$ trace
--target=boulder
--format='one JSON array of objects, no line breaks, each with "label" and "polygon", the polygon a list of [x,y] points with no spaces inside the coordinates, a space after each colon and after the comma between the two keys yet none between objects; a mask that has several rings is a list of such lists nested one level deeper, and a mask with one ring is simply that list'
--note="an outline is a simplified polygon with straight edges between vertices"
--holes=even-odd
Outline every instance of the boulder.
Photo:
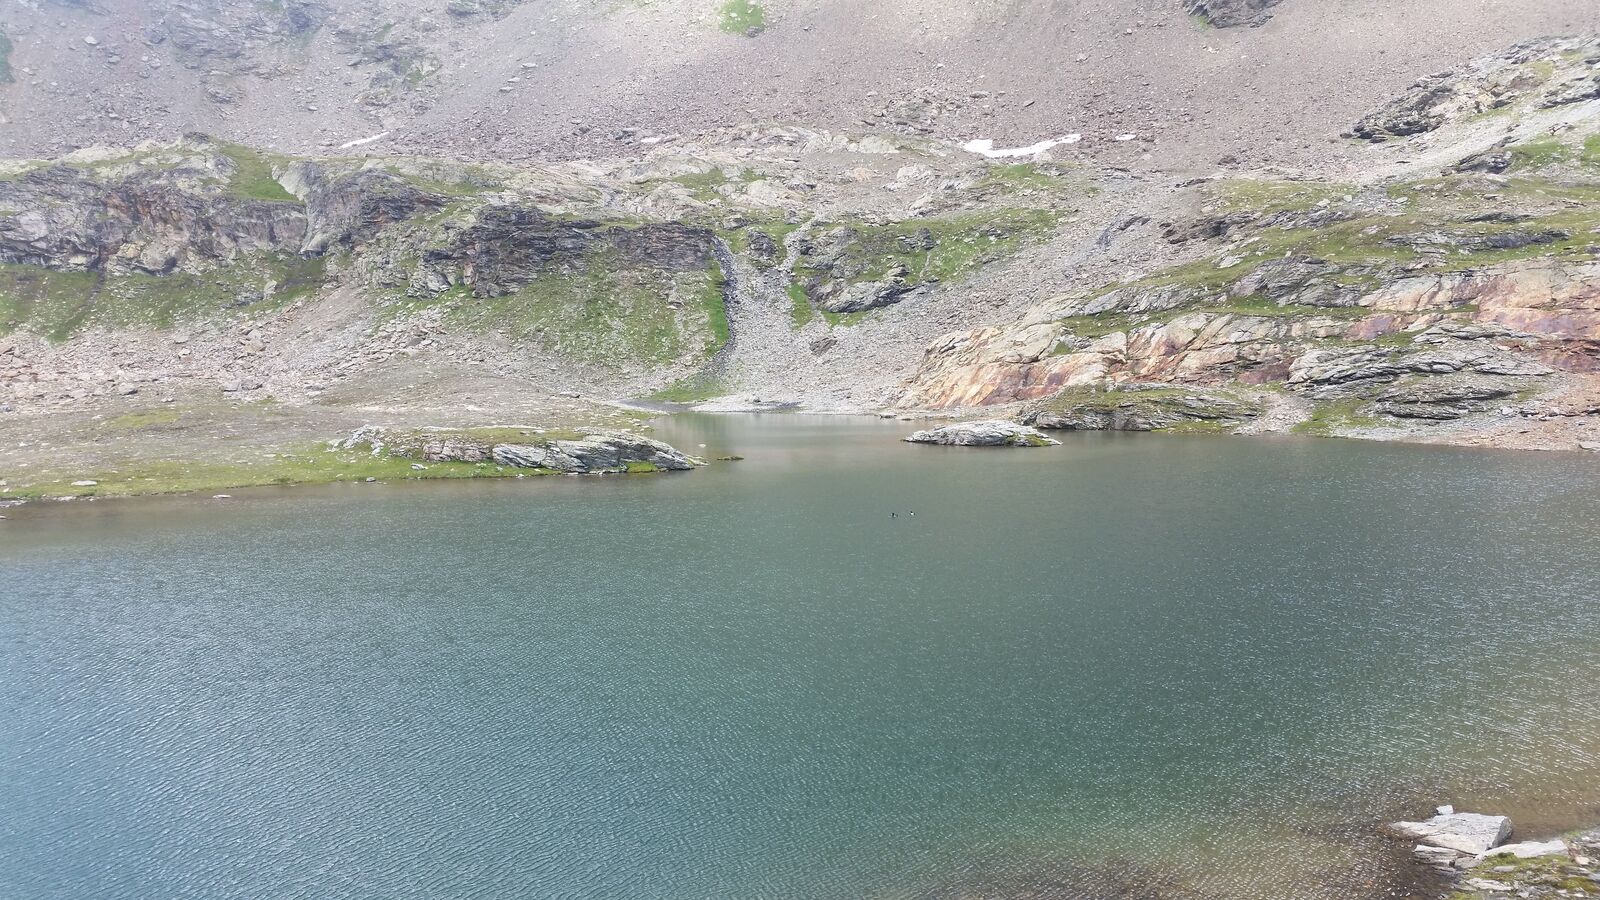
[{"label": "boulder", "polygon": [[1546,841],[1527,841],[1503,845],[1496,848],[1487,856],[1491,858],[1508,855],[1520,859],[1529,859],[1547,856],[1562,855],[1567,854],[1567,847],[1564,841],[1559,838]]},{"label": "boulder", "polygon": [[916,432],[904,439],[906,442],[954,446],[1016,446],[1033,447],[1060,444],[1031,427],[1004,420],[983,421],[956,423],[938,428]]},{"label": "boulder", "polygon": [[1390,833],[1431,846],[1444,848],[1470,854],[1482,854],[1503,844],[1512,833],[1513,825],[1509,817],[1467,813],[1454,813],[1449,815],[1438,815],[1423,822],[1396,822],[1388,826]]},{"label": "boulder", "polygon": [[1242,25],[1259,26],[1272,16],[1268,10],[1283,0],[1185,0],[1185,10],[1191,14],[1201,17],[1218,29]]}]

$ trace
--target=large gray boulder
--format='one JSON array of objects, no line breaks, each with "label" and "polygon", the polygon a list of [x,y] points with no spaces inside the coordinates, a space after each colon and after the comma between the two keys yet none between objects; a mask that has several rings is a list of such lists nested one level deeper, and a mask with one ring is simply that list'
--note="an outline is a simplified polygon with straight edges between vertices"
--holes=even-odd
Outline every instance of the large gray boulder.
[{"label": "large gray boulder", "polygon": [[1452,813],[1445,815],[1438,815],[1423,822],[1397,822],[1390,825],[1389,830],[1398,836],[1424,844],[1476,855],[1483,854],[1503,844],[1511,835],[1514,826],[1508,817],[1468,813]]},{"label": "large gray boulder", "polygon": [[1034,428],[1003,420],[956,423],[938,428],[916,432],[904,439],[908,442],[939,445],[988,447],[995,446],[1017,446],[1034,447],[1060,444],[1055,440],[1047,437]]}]

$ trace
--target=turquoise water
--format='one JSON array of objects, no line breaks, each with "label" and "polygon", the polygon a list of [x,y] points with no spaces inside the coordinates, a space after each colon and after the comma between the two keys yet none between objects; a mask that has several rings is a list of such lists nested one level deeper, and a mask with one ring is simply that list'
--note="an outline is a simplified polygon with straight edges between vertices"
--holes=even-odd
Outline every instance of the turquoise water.
[{"label": "turquoise water", "polygon": [[901,445],[905,424],[805,416],[679,417],[659,433],[688,451],[748,458],[681,475],[265,490],[224,502],[190,497],[7,509],[0,538],[0,896],[24,898],[539,898],[1342,897],[1399,895],[1401,882],[1372,826],[1439,802],[1511,812],[1527,834],[1600,818],[1600,473],[1592,456],[1474,452],[1329,441],[1077,436],[1056,449],[983,451]]}]

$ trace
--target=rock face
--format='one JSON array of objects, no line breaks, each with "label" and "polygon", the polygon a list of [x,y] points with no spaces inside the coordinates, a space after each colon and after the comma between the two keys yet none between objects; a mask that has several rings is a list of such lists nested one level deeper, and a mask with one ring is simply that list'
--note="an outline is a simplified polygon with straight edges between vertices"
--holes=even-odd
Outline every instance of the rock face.
[{"label": "rock face", "polygon": [[1191,14],[1201,16],[1214,26],[1222,28],[1244,25],[1260,25],[1270,17],[1269,9],[1283,0],[1185,0],[1185,10]]},{"label": "rock face", "polygon": [[1045,436],[1034,428],[1003,420],[984,421],[959,423],[916,432],[904,439],[908,442],[952,446],[990,447],[998,446],[1017,446],[1032,447],[1052,445],[1060,443]]},{"label": "rock face", "polygon": [[554,268],[574,269],[615,257],[611,267],[648,268],[671,272],[704,272],[712,260],[713,236],[708,229],[671,223],[624,226],[584,220],[557,220],[535,207],[512,204],[492,204],[483,208],[463,228],[444,231],[439,244],[422,251],[422,266],[433,284],[465,284],[480,296],[500,296],[514,292]]},{"label": "rock face", "polygon": [[1119,431],[1147,432],[1189,425],[1216,430],[1235,428],[1258,416],[1261,410],[1255,405],[1235,398],[1199,391],[1187,391],[1163,387],[1141,390],[1132,387],[1118,390],[1066,391],[1048,401],[1028,407],[1021,416],[1023,423],[1050,430]]},{"label": "rock face", "polygon": [[[1095,295],[1066,298],[1037,306],[1020,325],[946,334],[928,345],[922,367],[898,400],[901,405],[951,409],[1036,400],[1023,420],[1042,427],[1140,429],[1248,421],[1251,411],[1215,406],[1208,421],[1202,406],[1159,395],[1117,391],[1124,386],[1170,386],[1177,396],[1207,397],[1224,386],[1280,384],[1305,401],[1346,404],[1340,414],[1394,427],[1458,420],[1497,409],[1509,398],[1535,395],[1565,372],[1591,372],[1600,366],[1600,263],[1535,259],[1432,275],[1370,268],[1353,271],[1320,260],[1292,256],[1270,259],[1230,281],[1120,285]],[[1216,309],[1265,301],[1291,315]]]},{"label": "rock face", "polygon": [[594,431],[575,437],[546,437],[537,432],[505,433],[497,428],[487,431],[397,431],[381,428],[363,428],[341,443],[344,448],[370,448],[372,452],[432,462],[492,462],[504,466],[552,471],[568,474],[594,474],[618,472],[659,470],[686,471],[704,463],[663,442],[623,431]]},{"label": "rock face", "polygon": [[284,170],[281,180],[286,189],[304,199],[308,219],[303,253],[322,253],[335,246],[354,247],[367,243],[388,227],[437,210],[446,204],[446,198],[417,188],[392,173],[379,169],[365,168],[352,172],[338,170],[311,161],[296,161]]},{"label": "rock face", "polygon": [[283,200],[267,200],[217,187],[235,174],[237,167],[225,156],[196,155],[159,174],[134,172],[123,178],[101,175],[90,168],[56,165],[30,171],[13,180],[0,179],[0,262],[23,264],[67,272],[111,271],[165,274],[178,269],[197,270],[212,262],[255,252],[298,254],[306,232],[305,209],[285,192]]},{"label": "rock face", "polygon": [[[1448,123],[1523,103],[1535,108],[1553,108],[1600,97],[1600,77],[1590,70],[1588,61],[1600,48],[1600,42],[1592,38],[1549,38],[1522,43],[1501,54],[1478,60],[1463,70],[1432,74],[1414,83],[1405,94],[1355,124],[1353,135],[1375,142],[1434,131]],[[1492,157],[1473,162],[1495,170]]]},{"label": "rock face", "polygon": [[1389,826],[1390,833],[1425,844],[1469,854],[1482,854],[1504,843],[1512,833],[1513,827],[1508,817],[1470,813],[1454,813],[1446,815],[1438,815],[1424,822],[1396,822]]}]

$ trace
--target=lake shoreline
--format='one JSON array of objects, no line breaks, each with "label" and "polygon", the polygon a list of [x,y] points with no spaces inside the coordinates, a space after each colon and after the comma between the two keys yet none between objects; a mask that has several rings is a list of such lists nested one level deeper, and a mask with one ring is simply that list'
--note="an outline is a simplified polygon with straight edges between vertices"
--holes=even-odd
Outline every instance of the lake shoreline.
[{"label": "lake shoreline", "polygon": [[[0,501],[53,501],[195,494],[273,486],[304,486],[345,482],[403,482],[448,479],[502,479],[576,473],[547,471],[531,466],[499,465],[487,454],[471,459],[434,458],[417,447],[407,454],[367,454],[349,447],[351,434],[374,430],[363,426],[331,439],[324,434],[313,439],[302,430],[246,429],[259,444],[247,452],[234,441],[219,443],[174,425],[186,412],[174,410],[152,422],[147,431],[130,435],[142,455],[129,459],[106,458],[97,452],[98,442],[82,442],[73,449],[52,441],[19,442],[0,452],[5,468],[0,470]],[[621,404],[609,416],[591,416],[594,425],[543,426],[528,430],[573,437],[577,431],[650,432],[654,427],[633,416],[649,413],[657,424],[685,414],[733,418],[772,415],[892,421],[910,433],[922,423],[975,421],[973,417],[925,411],[916,413],[849,410],[757,409],[700,413],[682,405],[657,404],[652,406]],[[1528,448],[1420,440],[1409,434],[1297,435],[1279,431],[1242,433],[1112,429],[1097,432],[1108,435],[1147,435],[1170,439],[1190,437],[1235,437],[1284,440],[1333,439],[1442,449],[1524,453]],[[498,426],[455,425],[442,427],[386,426],[389,431],[467,434],[503,430]],[[1543,449],[1547,454],[1588,454],[1586,450]],[[1045,434],[1097,433],[1046,428]],[[59,461],[64,458],[82,460],[69,467]]]}]

